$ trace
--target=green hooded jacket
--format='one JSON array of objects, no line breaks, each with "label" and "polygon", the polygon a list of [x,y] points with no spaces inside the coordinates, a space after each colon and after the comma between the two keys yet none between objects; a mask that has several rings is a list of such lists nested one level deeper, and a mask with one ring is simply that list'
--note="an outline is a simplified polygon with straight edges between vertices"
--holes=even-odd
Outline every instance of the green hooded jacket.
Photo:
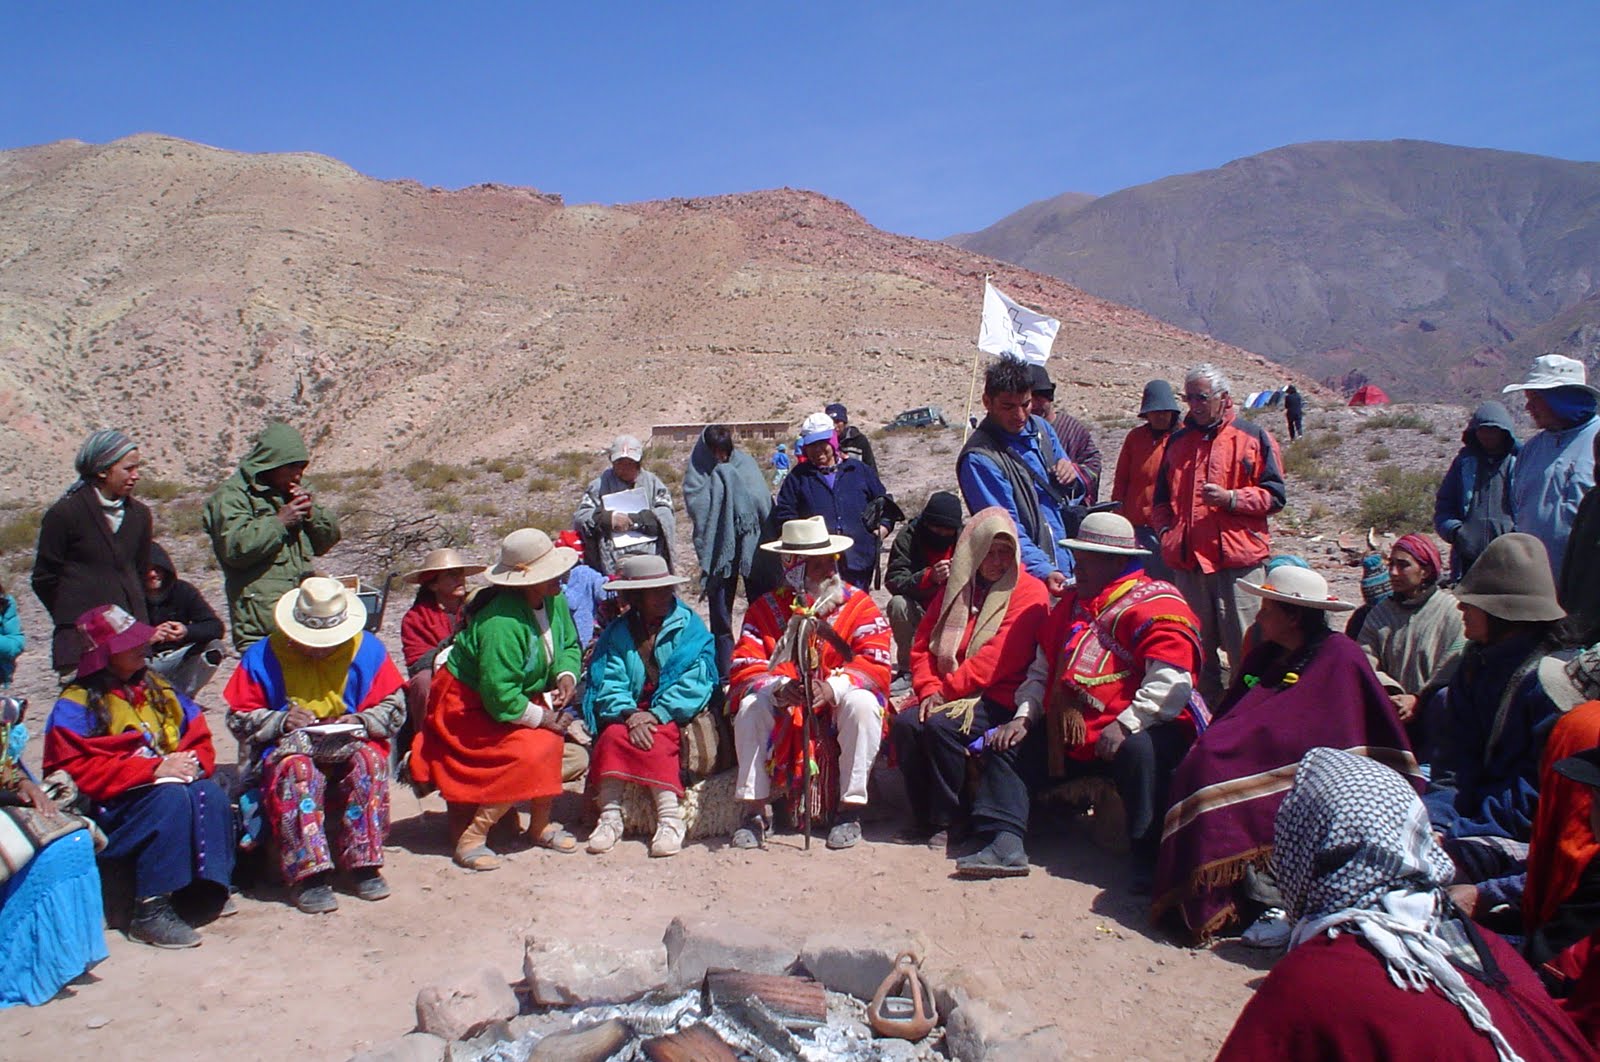
[{"label": "green hooded jacket", "polygon": [[308,517],[295,527],[285,527],[276,514],[289,497],[258,480],[260,473],[294,463],[309,461],[310,454],[300,433],[288,424],[272,423],[266,426],[237,470],[208,498],[201,520],[224,574],[233,642],[241,651],[269,634],[276,627],[272,612],[278,599],[314,570],[313,557],[326,554],[342,536],[334,513],[315,503]]}]

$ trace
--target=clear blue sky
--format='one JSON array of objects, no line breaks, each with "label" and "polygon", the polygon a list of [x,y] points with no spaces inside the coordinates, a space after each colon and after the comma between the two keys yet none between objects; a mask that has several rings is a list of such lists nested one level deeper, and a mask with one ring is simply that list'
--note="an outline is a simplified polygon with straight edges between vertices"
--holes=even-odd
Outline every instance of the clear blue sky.
[{"label": "clear blue sky", "polygon": [[562,194],[571,202],[624,202],[795,185],[842,198],[884,229],[932,238],[982,227],[1028,202],[1069,190],[1102,193],[1298,141],[1406,137],[1600,160],[1600,4],[1590,0],[1524,3],[1066,3],[1019,4],[859,2],[683,4],[389,3],[12,3],[0,15],[8,46],[0,71],[0,149],[72,138],[101,142],[148,130],[242,151],[316,150],[372,175],[453,187],[494,180]]}]

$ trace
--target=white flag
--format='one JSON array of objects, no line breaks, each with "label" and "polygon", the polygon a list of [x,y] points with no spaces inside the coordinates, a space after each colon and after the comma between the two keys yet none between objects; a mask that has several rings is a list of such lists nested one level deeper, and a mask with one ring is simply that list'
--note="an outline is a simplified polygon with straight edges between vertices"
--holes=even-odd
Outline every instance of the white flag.
[{"label": "white flag", "polygon": [[1027,363],[1042,364],[1046,362],[1060,325],[1059,321],[1027,309],[1006,296],[986,280],[978,347],[985,352],[1000,355],[1012,355]]}]

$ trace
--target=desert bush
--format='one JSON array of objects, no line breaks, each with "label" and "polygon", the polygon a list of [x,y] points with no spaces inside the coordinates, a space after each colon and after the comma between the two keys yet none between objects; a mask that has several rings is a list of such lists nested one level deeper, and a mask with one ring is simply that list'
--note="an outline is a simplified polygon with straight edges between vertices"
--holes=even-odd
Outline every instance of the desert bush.
[{"label": "desert bush", "polygon": [[145,501],[164,502],[192,492],[193,488],[176,481],[158,478],[141,478],[136,487],[136,494]]},{"label": "desert bush", "polygon": [[486,463],[484,467],[487,472],[499,475],[503,482],[510,483],[520,479],[526,474],[526,467],[522,464],[506,458],[496,458]]},{"label": "desert bush", "polygon": [[454,513],[459,511],[461,507],[460,499],[456,495],[445,492],[436,492],[427,496],[424,504],[434,512],[445,513]]},{"label": "desert bush", "polygon": [[1406,470],[1390,463],[1379,468],[1374,476],[1379,488],[1362,494],[1357,517],[1358,525],[1388,531],[1408,532],[1428,528],[1431,524],[1435,495],[1439,480],[1438,473]]},{"label": "desert bush", "polygon": [[1337,448],[1342,440],[1335,432],[1322,431],[1303,436],[1284,449],[1283,456],[1283,467],[1285,476],[1321,489],[1329,489],[1338,484],[1339,475],[1321,459]]},{"label": "desert bush", "polygon": [[462,466],[436,463],[425,459],[411,461],[403,470],[405,476],[417,489],[437,491],[444,487],[467,480],[474,474],[470,468]]},{"label": "desert bush", "polygon": [[1365,452],[1364,457],[1370,462],[1376,463],[1386,461],[1391,457],[1391,451],[1388,446],[1380,442],[1371,445]]},{"label": "desert bush", "polygon": [[9,511],[0,522],[0,553],[10,553],[14,551],[26,551],[30,557],[37,545],[39,529],[43,514],[42,510],[34,509]]},{"label": "desert bush", "polygon": [[554,476],[536,474],[530,478],[528,485],[529,492],[535,494],[546,493],[556,490],[561,484]]},{"label": "desert bush", "polygon": [[1395,410],[1377,414],[1366,419],[1360,424],[1358,431],[1368,431],[1390,429],[1402,429],[1415,430],[1423,434],[1434,434],[1434,427],[1426,418],[1416,412]]},{"label": "desert bush", "polygon": [[164,506],[156,513],[156,520],[158,537],[169,538],[176,536],[203,535],[202,519],[204,504],[199,500],[187,500]]},{"label": "desert bush", "polygon": [[553,534],[572,525],[572,511],[553,509],[529,509],[500,521],[491,527],[491,533],[496,541],[521,528],[537,528]]},{"label": "desert bush", "polygon": [[586,451],[564,451],[538,461],[538,467],[541,472],[560,481],[566,481],[589,476],[598,473],[600,465],[604,463],[604,456]]}]

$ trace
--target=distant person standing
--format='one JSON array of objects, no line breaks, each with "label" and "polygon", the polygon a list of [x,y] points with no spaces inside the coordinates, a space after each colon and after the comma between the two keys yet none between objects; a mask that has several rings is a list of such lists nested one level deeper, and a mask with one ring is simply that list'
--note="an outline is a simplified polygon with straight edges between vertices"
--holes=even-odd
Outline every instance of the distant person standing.
[{"label": "distant person standing", "polygon": [[1304,410],[1303,396],[1298,391],[1295,385],[1291,384],[1287,388],[1285,394],[1285,414],[1289,440],[1293,441],[1304,434],[1303,420]]},{"label": "distant person standing", "polygon": [[833,422],[838,442],[838,448],[845,457],[853,457],[869,467],[876,473],[878,469],[869,438],[859,429],[849,424],[847,408],[841,403],[834,402],[826,406],[825,411]]},{"label": "distant person standing", "polygon": [[1520,446],[1516,438],[1511,414],[1500,402],[1488,401],[1478,406],[1461,435],[1462,445],[1435,494],[1434,527],[1441,538],[1452,546],[1450,560],[1452,583],[1461,579],[1492,540],[1513,530],[1511,480]]},{"label": "distant person standing", "polygon": [[[651,552],[663,557],[672,569],[676,520],[671,492],[658,476],[642,467],[643,444],[634,436],[620,435],[613,440],[608,452],[610,466],[589,484],[574,515],[574,525],[585,542],[585,557],[603,574],[614,575],[622,556]],[[633,490],[642,493],[645,504],[630,511],[609,508],[608,497]]]},{"label": "distant person standing", "polygon": [[785,443],[779,442],[770,460],[770,465],[774,471],[772,485],[774,493],[780,488],[791,467],[791,459]]},{"label": "distant person standing", "polygon": [[336,515],[318,503],[300,483],[311,458],[301,433],[286,423],[274,422],[267,424],[238,468],[207,500],[201,520],[223,572],[233,642],[241,652],[276,629],[273,611],[277,601],[315,571],[312,558],[326,554],[342,537]]},{"label": "distant person standing", "polygon": [[1072,478],[1082,485],[1082,504],[1093,505],[1098,501],[1098,490],[1102,469],[1102,455],[1089,429],[1082,421],[1063,410],[1054,410],[1055,385],[1043,365],[1031,365],[1029,369],[1031,384],[1031,413],[1047,421],[1056,435],[1065,456],[1072,466],[1059,477],[1073,494]]},{"label": "distant person standing", "polygon": [[1190,410],[1182,428],[1169,440],[1154,493],[1152,516],[1161,539],[1163,559],[1173,572],[1173,580],[1200,619],[1203,649],[1199,691],[1208,703],[1216,703],[1224,689],[1219,651],[1227,653],[1230,669],[1239,668],[1243,636],[1259,609],[1259,598],[1239,589],[1242,582],[1261,583],[1271,543],[1268,518],[1287,502],[1277,442],[1264,428],[1235,414],[1228,379],[1209,363],[1196,366],[1186,375],[1184,398]]},{"label": "distant person standing", "polygon": [[882,512],[882,505],[873,505],[887,493],[876,473],[862,462],[842,454],[837,446],[834,427],[830,417],[824,412],[807,415],[801,426],[804,459],[786,479],[773,504],[770,517],[776,524],[820,515],[824,519],[831,534],[850,540],[839,563],[840,574],[850,585],[869,590],[881,540],[890,531],[892,522],[881,518],[870,526],[868,521],[873,511]]},{"label": "distant person standing", "polygon": [[1155,486],[1167,444],[1178,426],[1181,409],[1169,383],[1164,380],[1151,380],[1145,385],[1138,415],[1145,423],[1128,431],[1119,454],[1110,499],[1120,505],[1120,513],[1133,525],[1139,546],[1152,552],[1145,562],[1146,571],[1154,578],[1167,578],[1170,574],[1159,556],[1160,546],[1152,514]]},{"label": "distant person standing", "polygon": [[1527,411],[1539,431],[1524,443],[1511,476],[1512,512],[1516,531],[1534,535],[1545,545],[1556,582],[1560,584],[1566,542],[1584,494],[1595,484],[1594,446],[1600,423],[1595,414],[1600,392],[1588,385],[1583,362],[1554,353],[1537,357],[1525,382],[1506,386],[1503,393],[1524,392]]},{"label": "distant person standing", "polygon": [[73,462],[79,477],[45,513],[41,522],[32,579],[33,590],[53,619],[52,664],[64,682],[75,674],[81,650],[76,621],[95,606],[115,604],[141,623],[147,619],[143,572],[149,566],[153,524],[151,510],[132,496],[140,475],[141,458],[136,442],[121,431],[106,429],[93,432],[81,445]]}]

